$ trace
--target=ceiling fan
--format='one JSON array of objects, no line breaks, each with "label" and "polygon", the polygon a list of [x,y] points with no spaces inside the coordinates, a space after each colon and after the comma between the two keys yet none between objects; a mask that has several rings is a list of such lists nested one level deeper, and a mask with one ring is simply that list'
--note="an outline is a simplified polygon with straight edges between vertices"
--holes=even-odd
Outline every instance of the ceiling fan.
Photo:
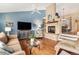
[{"label": "ceiling fan", "polygon": [[37,4],[33,4],[32,7],[33,8],[34,8],[31,13],[31,14],[35,14],[36,13],[41,14],[39,10],[38,11],[39,4],[35,3]]}]

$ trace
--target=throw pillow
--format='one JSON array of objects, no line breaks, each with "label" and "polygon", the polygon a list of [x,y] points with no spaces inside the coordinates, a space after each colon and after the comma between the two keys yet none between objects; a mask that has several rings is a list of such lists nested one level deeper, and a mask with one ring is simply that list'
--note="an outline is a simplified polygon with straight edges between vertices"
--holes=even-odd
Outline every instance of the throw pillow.
[{"label": "throw pillow", "polygon": [[14,51],[14,50],[6,46],[5,46],[1,49],[5,49],[3,50],[10,52],[8,53],[13,53]]},{"label": "throw pillow", "polygon": [[[15,51],[7,46],[6,44],[0,41],[0,43],[2,43],[0,44],[1,45],[0,48],[2,48],[4,50],[7,51],[7,52],[12,53]],[[2,45],[1,44],[2,44]]]},{"label": "throw pillow", "polygon": [[8,40],[6,35],[4,34],[6,33],[1,32],[0,35],[0,41],[5,42],[3,43],[8,43]]},{"label": "throw pillow", "polygon": [[16,34],[14,35],[10,35],[8,36],[9,40],[12,39],[17,39],[17,35]]},{"label": "throw pillow", "polygon": [[12,54],[8,52],[1,48],[0,49],[0,55],[9,55]]}]

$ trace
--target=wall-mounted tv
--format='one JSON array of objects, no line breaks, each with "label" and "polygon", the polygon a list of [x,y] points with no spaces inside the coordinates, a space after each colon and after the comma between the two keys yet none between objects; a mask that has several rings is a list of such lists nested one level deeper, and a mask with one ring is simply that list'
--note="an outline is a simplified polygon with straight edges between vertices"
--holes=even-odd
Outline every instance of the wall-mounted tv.
[{"label": "wall-mounted tv", "polygon": [[31,30],[31,22],[18,22],[18,30]]}]

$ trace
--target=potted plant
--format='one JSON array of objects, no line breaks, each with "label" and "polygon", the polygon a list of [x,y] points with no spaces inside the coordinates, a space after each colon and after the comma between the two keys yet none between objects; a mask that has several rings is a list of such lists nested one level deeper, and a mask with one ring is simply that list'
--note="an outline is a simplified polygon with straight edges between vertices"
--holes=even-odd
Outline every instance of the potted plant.
[{"label": "potted plant", "polygon": [[30,41],[30,45],[33,45],[35,40],[35,38],[34,34],[30,34],[29,37]]}]

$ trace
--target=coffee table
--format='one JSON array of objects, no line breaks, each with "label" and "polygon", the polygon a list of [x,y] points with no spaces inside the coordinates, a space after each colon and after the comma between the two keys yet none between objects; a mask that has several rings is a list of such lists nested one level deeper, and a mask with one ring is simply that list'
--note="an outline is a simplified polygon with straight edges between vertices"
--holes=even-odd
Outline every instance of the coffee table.
[{"label": "coffee table", "polygon": [[30,52],[29,43],[28,39],[19,39],[20,44],[22,49],[25,51],[26,55],[30,55]]},{"label": "coffee table", "polygon": [[[23,39],[19,39],[20,44],[22,49],[25,51],[26,55],[31,55],[31,51],[33,47],[37,47],[39,45],[34,44],[32,47],[30,44],[30,40],[27,38]],[[38,38],[38,40],[39,40],[39,39]]]}]

